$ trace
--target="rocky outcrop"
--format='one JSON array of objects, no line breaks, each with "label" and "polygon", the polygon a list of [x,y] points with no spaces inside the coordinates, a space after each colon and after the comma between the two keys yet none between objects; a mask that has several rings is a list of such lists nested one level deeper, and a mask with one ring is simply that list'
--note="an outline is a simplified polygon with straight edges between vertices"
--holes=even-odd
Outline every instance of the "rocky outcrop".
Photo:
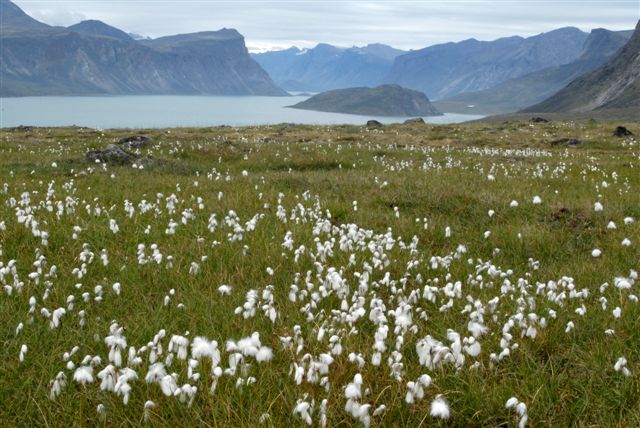
[{"label": "rocky outcrop", "polygon": [[97,150],[88,152],[85,156],[88,161],[94,162],[121,164],[130,164],[140,158],[140,156],[127,152],[116,145],[110,144],[103,150]]}]

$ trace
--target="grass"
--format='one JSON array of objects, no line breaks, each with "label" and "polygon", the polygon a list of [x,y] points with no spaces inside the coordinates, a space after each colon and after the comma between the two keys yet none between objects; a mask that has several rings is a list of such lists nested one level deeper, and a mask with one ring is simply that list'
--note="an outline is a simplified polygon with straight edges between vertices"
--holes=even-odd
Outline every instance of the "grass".
[{"label": "grass", "polygon": [[[327,399],[327,426],[356,426],[362,424],[345,410],[345,388],[359,372],[368,391],[359,402],[387,408],[371,420],[372,426],[516,426],[519,418],[504,405],[512,395],[527,405],[530,426],[640,426],[640,309],[634,298],[639,281],[629,290],[616,289],[613,279],[640,270],[640,144],[610,135],[619,123],[558,122],[535,124],[512,122],[486,124],[387,126],[377,130],[353,126],[267,126],[263,127],[141,130],[154,141],[139,153],[154,160],[142,168],[88,164],[83,154],[130,135],[131,131],[63,128],[0,131],[0,260],[4,290],[0,292],[0,426],[304,426],[303,420],[292,413],[299,399],[314,403],[313,425],[320,424],[320,401]],[[191,406],[163,394],[159,385],[145,383],[150,353],[142,350],[164,328],[163,360],[172,334],[215,338],[222,349],[222,369],[229,367],[223,343],[259,332],[262,344],[273,349],[273,360],[259,364],[251,356],[241,372],[220,378],[215,394],[209,394],[211,367],[205,360],[198,365],[199,380],[189,379],[186,362],[176,359],[166,371],[199,389]],[[109,363],[105,339],[114,320],[123,328],[127,341],[142,358],[127,406],[120,395],[99,389],[99,378],[87,386],[75,383],[62,354],[80,348],[71,358],[77,368],[85,355],[102,357],[93,377]],[[416,343],[429,334],[449,347],[448,328],[467,338],[470,317],[480,317],[490,331],[479,339],[483,351],[457,368],[452,363],[430,369],[419,364]],[[304,365],[330,350],[329,336],[337,336],[344,350],[328,368],[329,389],[305,380],[298,386],[290,372],[292,364]],[[272,290],[277,319],[272,323],[258,304],[253,318],[235,314],[250,290]],[[371,363],[377,326],[370,318],[374,301],[381,305],[389,330],[380,367]],[[433,379],[421,402],[406,404],[407,383],[426,373]],[[429,417],[430,402],[441,393],[450,404],[451,417],[445,421]],[[408,303],[416,331],[395,331],[395,311]],[[330,268],[337,269],[349,290],[322,292]],[[502,352],[503,326],[512,319],[510,356],[495,362],[490,355]],[[304,341],[300,354],[282,347],[280,337],[293,336],[296,324]],[[163,263],[138,264],[138,244],[149,258],[154,243],[163,255]],[[49,400],[50,382],[62,370],[68,383],[56,399]],[[52,329],[42,310],[67,309],[58,328]],[[49,233],[46,243],[18,218],[20,214],[37,220],[36,228]],[[235,234],[230,211],[236,212],[243,230],[256,214],[255,230]],[[567,136],[585,141],[577,147],[555,147],[550,142]],[[80,279],[73,271],[82,267],[83,244],[93,256]],[[400,380],[393,378],[388,360],[394,355],[400,363]],[[628,360],[629,377],[613,368],[622,355]],[[300,258],[281,245],[290,231]],[[40,256],[45,257],[39,279],[30,277]],[[300,291],[296,303],[289,300],[290,286],[295,283]],[[224,283],[234,287],[230,296],[220,295],[217,288]],[[359,353],[367,363],[361,368],[347,356]],[[447,291],[459,280],[462,293],[450,297]],[[144,405],[148,399],[156,404],[145,422]],[[468,250],[460,258],[451,257],[461,243]],[[165,233],[171,219],[179,224],[172,236]],[[215,214],[219,226],[209,231],[209,215]],[[371,273],[365,289],[359,289],[363,272]],[[236,382],[254,377],[256,383],[238,388]],[[545,327],[529,318],[530,313],[546,319]],[[537,329],[535,339],[523,335],[529,326]],[[18,358],[23,343],[29,347],[22,363]],[[107,250],[109,264],[101,263],[100,250]],[[119,233],[109,230],[110,218],[118,223]],[[322,340],[316,340],[320,326],[328,332]],[[640,124],[625,123],[637,136]],[[593,211],[596,200],[605,205],[602,212]],[[101,301],[95,301],[97,285],[103,288]],[[611,314],[617,305],[623,310],[620,319]],[[173,194],[175,209],[172,213],[166,201]],[[603,250],[600,258],[591,257],[594,247]],[[14,259],[16,276],[5,268]],[[200,268],[197,274],[188,273],[194,261]],[[121,284],[120,296],[111,289],[116,281]],[[196,216],[181,223],[187,209]],[[29,313],[31,296],[36,299],[35,312]],[[124,207],[130,202],[136,210],[131,216]],[[425,298],[425,288],[432,287],[433,299]],[[431,267],[434,256],[446,266]],[[166,268],[167,256],[173,256],[173,268]],[[103,416],[95,410],[100,403],[106,408]],[[531,202],[536,194],[543,200],[538,206]],[[365,315],[352,320],[360,306]],[[45,276],[55,264],[58,273]],[[74,225],[82,229],[73,240]],[[576,328],[565,333],[569,320]],[[586,315],[575,313],[584,305]]]}]

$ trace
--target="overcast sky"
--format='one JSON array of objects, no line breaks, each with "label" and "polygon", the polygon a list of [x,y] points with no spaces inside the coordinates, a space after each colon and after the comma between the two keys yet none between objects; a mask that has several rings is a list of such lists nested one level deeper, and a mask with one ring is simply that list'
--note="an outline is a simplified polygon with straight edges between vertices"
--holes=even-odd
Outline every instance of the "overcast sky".
[{"label": "overcast sky", "polygon": [[565,26],[574,26],[586,31],[600,27],[616,30],[633,29],[640,16],[640,0],[576,1],[539,0],[449,1],[411,0],[378,1],[332,0],[313,1],[293,0],[270,1],[260,0],[217,1],[213,0],[18,0],[14,2],[33,17],[48,24],[67,26],[85,19],[98,19],[123,30],[152,37],[224,28],[235,28],[245,36],[248,48],[253,51],[284,48],[291,46],[312,47],[320,41],[340,46],[349,46],[380,42],[404,49],[416,49],[438,43],[468,39],[491,40],[500,37],[514,35],[527,36]]}]

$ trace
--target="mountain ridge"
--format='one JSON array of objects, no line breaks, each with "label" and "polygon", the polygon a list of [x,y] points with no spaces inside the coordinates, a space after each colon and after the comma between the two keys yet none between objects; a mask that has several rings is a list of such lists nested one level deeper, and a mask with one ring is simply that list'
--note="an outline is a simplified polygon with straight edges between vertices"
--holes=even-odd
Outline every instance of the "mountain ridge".
[{"label": "mountain ridge", "polygon": [[374,86],[382,83],[384,76],[392,65],[393,57],[405,52],[380,43],[348,48],[338,47],[324,43],[320,43],[309,49],[301,49],[294,47],[283,50],[256,54],[252,54],[253,58],[266,70],[276,83],[287,90],[316,92],[344,88],[362,86]]},{"label": "mountain ridge", "polygon": [[136,94],[229,95],[256,95],[287,96],[286,92],[276,86],[266,72],[250,57],[242,35],[234,30],[224,29],[217,31],[163,37],[158,39],[137,41],[118,29],[99,21],[84,21],[68,28],[52,27],[34,20],[8,0],[0,0],[3,14],[0,18],[2,29],[0,52],[0,96],[53,95],[103,95],[107,94],[130,95]]},{"label": "mountain ridge", "polygon": [[633,31],[611,31],[604,29],[593,29],[584,43],[580,56],[571,63],[543,69],[506,81],[482,91],[463,93],[435,103],[438,107],[448,112],[490,114],[499,114],[518,111],[531,105],[540,102],[554,94],[580,75],[591,71],[607,61],[627,42]]},{"label": "mountain ridge", "polygon": [[640,108],[640,19],[629,41],[607,62],[594,70],[575,79],[554,95],[539,103],[524,109],[523,112],[585,112],[597,110],[633,108]]},{"label": "mountain ridge", "polygon": [[469,39],[456,43],[452,42],[430,46],[401,55],[395,58],[393,65],[384,80],[387,83],[394,83],[424,92],[434,100],[448,98],[464,92],[478,91],[489,88],[507,80],[545,68],[570,62],[578,56],[587,34],[574,27],[565,27],[526,38],[518,36],[505,37],[490,41],[479,41],[475,39]]}]

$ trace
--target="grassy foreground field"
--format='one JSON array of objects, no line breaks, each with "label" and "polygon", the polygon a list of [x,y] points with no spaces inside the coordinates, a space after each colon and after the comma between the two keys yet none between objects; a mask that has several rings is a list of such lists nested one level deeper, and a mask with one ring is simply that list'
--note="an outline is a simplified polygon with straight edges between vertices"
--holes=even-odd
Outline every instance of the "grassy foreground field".
[{"label": "grassy foreground field", "polygon": [[[0,130],[0,426],[8,426],[400,426],[640,426],[640,310],[638,302],[640,259],[640,146],[633,137],[612,137],[616,123],[559,122],[535,123],[387,126],[382,128],[287,126],[141,131],[154,141],[140,152],[143,166],[91,164],[83,156],[133,132],[78,129]],[[584,142],[573,147],[550,142],[569,136]],[[640,125],[627,123],[627,128],[640,135]]]}]

